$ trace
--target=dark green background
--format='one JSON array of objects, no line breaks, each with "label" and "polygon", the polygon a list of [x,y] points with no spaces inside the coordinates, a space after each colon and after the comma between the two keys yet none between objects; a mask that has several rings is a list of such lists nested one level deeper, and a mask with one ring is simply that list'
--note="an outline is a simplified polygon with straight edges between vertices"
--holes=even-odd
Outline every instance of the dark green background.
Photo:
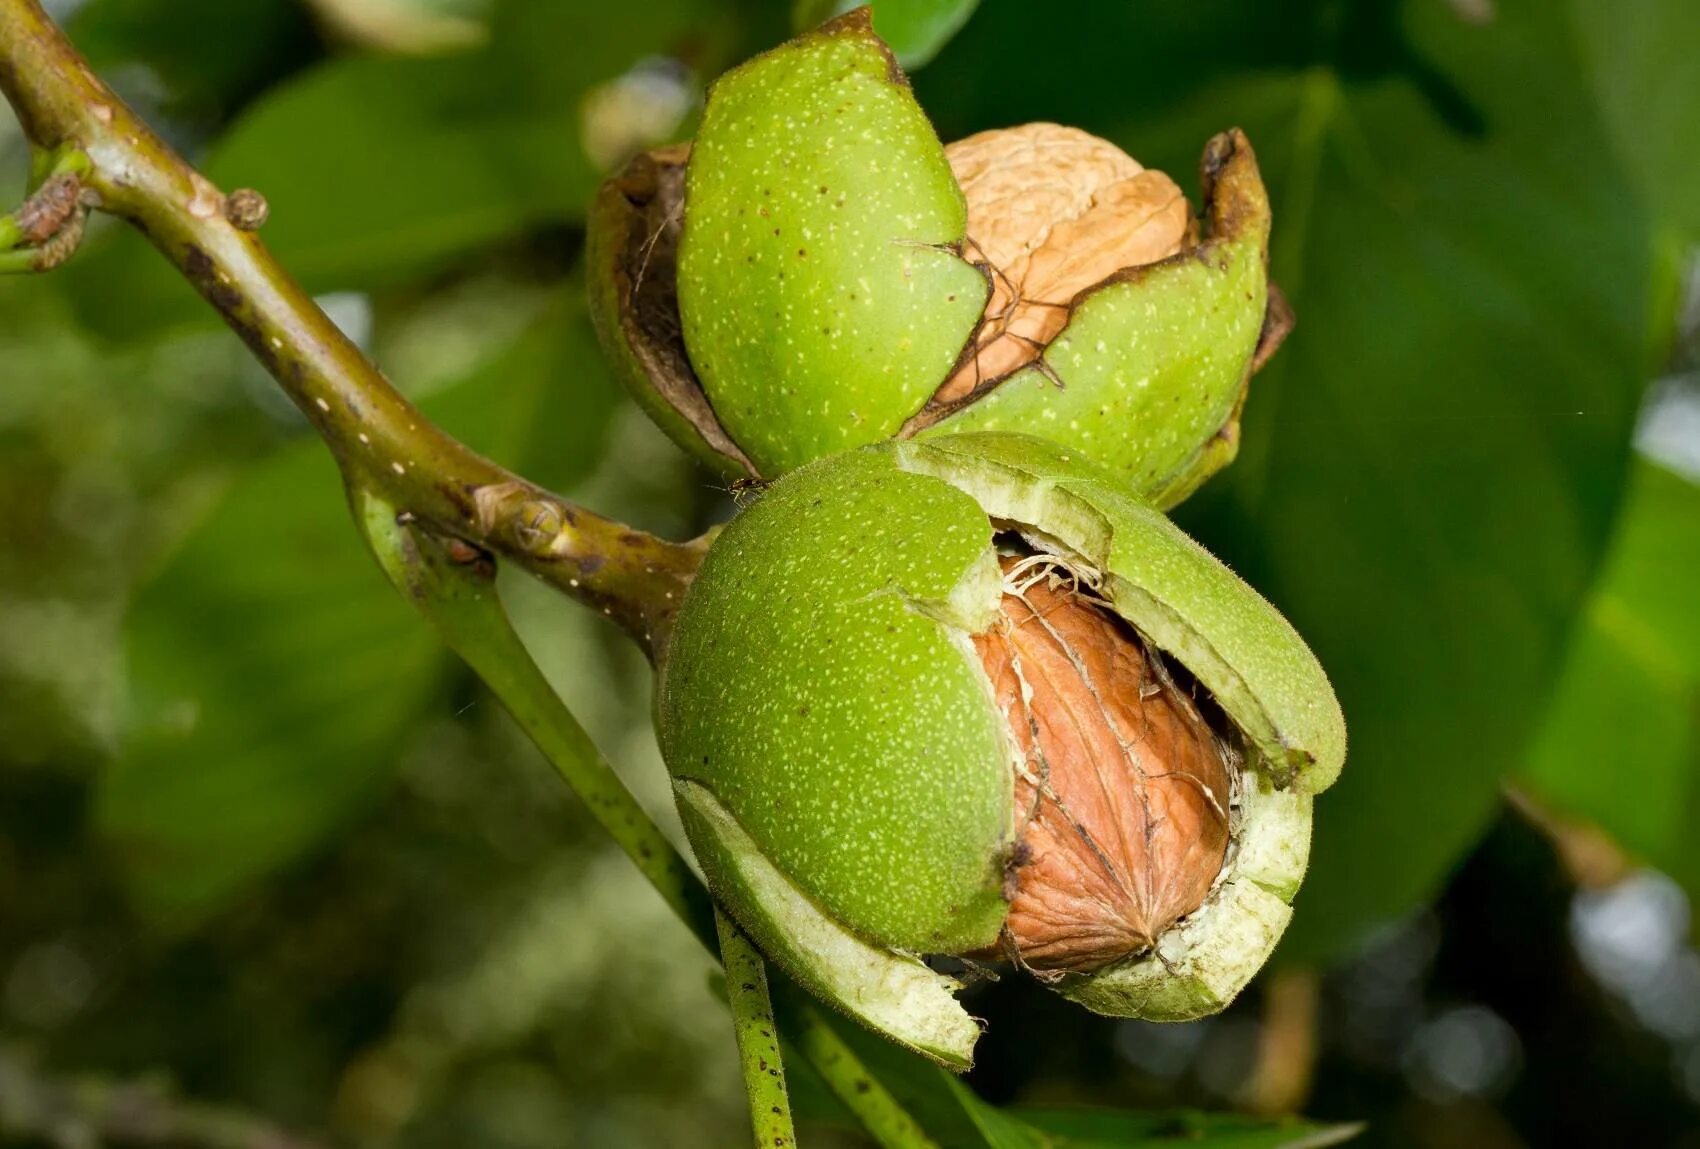
[{"label": "dark green background", "polygon": [[[1203,140],[1231,124],[1249,132],[1275,199],[1273,272],[1300,318],[1291,340],[1253,385],[1241,460],[1179,512],[1181,521],[1291,615],[1336,680],[1353,740],[1343,781],[1320,801],[1313,869],[1277,960],[1294,980],[1320,975],[1320,1059],[1308,1113],[1368,1123],[1372,1145],[1699,1144],[1700,1036],[1651,1033],[1570,946],[1574,886],[1650,866],[1700,894],[1700,493],[1677,456],[1700,457],[1695,421],[1652,458],[1632,446],[1647,394],[1694,403],[1691,284],[1700,225],[1700,13],[1691,0],[1258,0],[1069,4],[988,0],[944,43],[967,4],[890,0],[875,16],[919,69],[914,88],[944,138],[1039,118],[1081,125],[1195,186]],[[705,961],[488,700],[387,588],[354,539],[330,462],[260,373],[138,237],[106,227],[64,271],[0,285],[0,1139],[7,1133],[6,1065],[125,1079],[163,1071],[199,1098],[245,1108],[334,1144],[420,1146],[736,1145],[744,1137],[735,1063]],[[368,347],[450,430],[531,476],[641,525],[683,537],[728,511],[727,494],[670,449],[612,389],[582,311],[579,220],[601,172],[586,135],[635,147],[685,135],[706,78],[787,34],[793,14],[777,0],[657,0],[638,5],[516,0],[87,0],[66,24],[103,74],[225,187],[257,186],[273,206],[264,236],[307,286],[366,312]],[[973,1085],[995,1102],[1228,1108],[1242,1100],[1265,1002],[1256,990],[1224,1020],[1158,1034],[1089,1018],[1032,987],[1002,982],[973,998],[993,1023]],[[518,580],[511,604],[544,666],[659,816],[672,817],[647,725],[646,671],[611,631]],[[1462,1007],[1503,1018],[1521,1051],[1493,1087],[1451,1096],[1424,1078],[1421,1035]],[[1035,1145],[937,1085],[950,1145]],[[1364,984],[1395,986],[1402,1011],[1365,1040]],[[445,12],[471,23],[462,46],[402,50]],[[1076,1131],[1073,1144],[1167,1143],[1159,1125]],[[385,7],[401,13],[385,35],[353,35],[333,18]],[[802,1080],[816,1145],[849,1138]],[[1603,869],[1574,865],[1580,826],[1613,842]],[[0,116],[0,157],[22,185],[23,147]]]}]

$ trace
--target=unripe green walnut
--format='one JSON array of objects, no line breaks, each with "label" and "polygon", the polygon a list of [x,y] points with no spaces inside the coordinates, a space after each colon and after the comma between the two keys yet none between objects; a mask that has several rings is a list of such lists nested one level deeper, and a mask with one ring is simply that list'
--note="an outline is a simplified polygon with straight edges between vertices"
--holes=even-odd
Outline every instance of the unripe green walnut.
[{"label": "unripe green walnut", "polygon": [[769,479],[819,456],[874,442],[986,429],[1030,432],[1086,454],[1134,493],[1167,507],[1233,458],[1247,379],[1285,334],[1287,314],[1266,283],[1269,207],[1249,142],[1236,130],[1210,140],[1202,164],[1204,218],[1196,221],[1175,183],[1087,133],[1046,123],[984,133],[943,148],[862,9],[743,64],[713,85],[695,145],[643,155],[601,190],[590,221],[592,307],[610,357],[640,402],[677,441],[725,474]]},{"label": "unripe green walnut", "polygon": [[1344,724],[1325,675],[1299,637],[1269,604],[1151,507],[1070,451],[1025,435],[970,433],[924,441],[884,443],[815,462],[775,482],[718,537],[683,604],[662,664],[657,725],[687,831],[713,891],[771,957],[811,990],[876,1029],[951,1066],[967,1065],[978,1028],[951,996],[957,984],[923,965],[921,956],[1008,957],[1065,995],[1103,1013],[1161,1019],[1193,1018],[1222,1008],[1262,965],[1283,929],[1308,856],[1311,797],[1333,781],[1344,759]]}]

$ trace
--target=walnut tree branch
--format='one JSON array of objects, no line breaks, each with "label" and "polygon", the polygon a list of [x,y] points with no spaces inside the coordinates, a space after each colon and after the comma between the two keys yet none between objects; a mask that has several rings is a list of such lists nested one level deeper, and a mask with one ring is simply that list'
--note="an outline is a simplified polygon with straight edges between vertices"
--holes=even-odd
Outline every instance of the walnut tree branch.
[{"label": "walnut tree branch", "polygon": [[677,603],[701,559],[702,543],[673,544],[594,514],[534,485],[481,457],[427,421],[334,325],[252,231],[264,215],[251,192],[226,197],[137,118],[91,70],[36,0],[0,0],[0,86],[34,148],[87,156],[79,187],[83,201],[129,222],[175,265],[253,352],[330,446],[351,487],[377,491],[406,514],[452,536],[510,559],[616,620],[652,653],[664,639]]}]

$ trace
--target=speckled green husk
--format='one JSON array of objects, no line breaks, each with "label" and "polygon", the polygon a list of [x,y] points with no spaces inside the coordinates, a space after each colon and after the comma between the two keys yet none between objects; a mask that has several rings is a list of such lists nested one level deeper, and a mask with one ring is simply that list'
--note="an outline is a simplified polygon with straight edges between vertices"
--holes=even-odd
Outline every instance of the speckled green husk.
[{"label": "speckled green husk", "polygon": [[1164,508],[1176,505],[1236,455],[1239,413],[1269,302],[1266,270],[1270,209],[1252,149],[1242,133],[1233,130],[1212,139],[1201,164],[1210,232],[1203,243],[1153,265],[1130,269],[1079,297],[1065,329],[1052,341],[1037,364],[1021,370],[966,407],[921,433],[926,438],[968,431],[1015,431],[1041,436],[1085,455],[1128,490]]},{"label": "speckled green husk", "polygon": [[757,942],[802,984],[863,1022],[951,1066],[967,1065],[977,1029],[950,996],[955,984],[929,971],[914,955],[982,951],[997,938],[1004,918],[1003,877],[1014,835],[1012,745],[968,636],[992,625],[1003,590],[993,548],[994,522],[1101,579],[1113,608],[1198,680],[1237,728],[1246,755],[1229,861],[1207,905],[1159,939],[1159,952],[1057,983],[1060,991],[1099,1011],[1171,1020],[1217,1010],[1256,972],[1284,928],[1308,851],[1311,795],[1333,781],[1344,755],[1344,727],[1325,677],[1305,645],[1272,607],[1165,518],[1069,451],[1027,436],[978,434],[875,446],[820,461],[781,479],[722,532],[683,604],[659,679],[658,728],[689,835],[713,890]]},{"label": "speckled green husk", "polygon": [[[1001,851],[1008,845],[1012,798],[1007,779],[973,764],[1005,758],[1003,736],[980,677],[951,633],[953,629],[984,629],[997,606],[999,578],[991,559],[992,526],[968,496],[945,483],[898,470],[884,452],[856,452],[794,473],[738,517],[717,540],[681,610],[662,680],[660,716],[675,775],[710,787],[785,873],[799,875],[826,912],[891,946],[915,952],[956,952],[992,943],[1002,922]],[[980,591],[979,603],[952,603],[964,583]]]},{"label": "speckled green husk", "polygon": [[1267,323],[1269,206],[1252,147],[1237,129],[1212,138],[1201,161],[1204,238],[1183,252],[1152,265],[1126,269],[1064,301],[1069,321],[1034,364],[949,403],[933,399],[981,337],[993,269],[972,263],[965,203],[941,145],[863,9],[748,61],[713,85],[695,144],[647,153],[603,185],[590,213],[587,261],[593,315],[616,371],[645,410],[683,447],[724,475],[772,478],[821,456],[892,438],[929,438],[981,430],[1039,435],[1086,455],[1134,494],[1166,509],[1180,501],[1237,454],[1239,412],[1264,335],[1272,351],[1286,327]]},{"label": "speckled green husk", "polygon": [[984,276],[957,255],[965,234],[966,208],[938,140],[886,46],[872,33],[865,8],[757,57],[719,79],[712,87],[689,163],[678,273],[679,309],[691,361],[720,423],[763,475],[777,475],[816,457],[888,438],[926,401],[952,368],[980,318],[990,288]]}]

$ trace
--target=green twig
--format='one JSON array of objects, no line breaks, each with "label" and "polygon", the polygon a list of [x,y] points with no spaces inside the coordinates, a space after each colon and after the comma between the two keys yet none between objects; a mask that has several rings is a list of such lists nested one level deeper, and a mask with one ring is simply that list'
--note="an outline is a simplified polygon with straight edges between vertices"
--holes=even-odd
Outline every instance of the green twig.
[{"label": "green twig", "polygon": [[357,487],[351,496],[360,528],[390,580],[429,620],[447,646],[466,661],[495,694],[606,831],[629,856],[703,944],[712,951],[718,946],[711,902],[689,867],[611,768],[590,737],[543,676],[510,623],[495,589],[494,566],[488,555],[460,541],[417,530],[411,518],[382,497]]},{"label": "green twig", "polygon": [[[711,953],[724,953],[725,944],[708,894],[677,851],[642,808],[535,665],[509,621],[497,594],[491,557],[465,544],[425,532],[380,496],[357,488],[352,494],[356,519],[385,573],[434,626],[444,643],[462,657],[484,680],[589,809]],[[784,1030],[829,1086],[884,1149],[937,1149],[836,1033],[815,1004],[787,981],[775,982],[785,1001]],[[728,982],[735,992],[752,979],[739,979],[728,958]],[[746,958],[759,964],[758,954],[748,949]],[[776,1102],[767,1101],[768,1117]]]},{"label": "green twig", "polygon": [[717,909],[715,914],[731,1012],[749,1104],[756,1146],[795,1147],[796,1139],[764,962],[753,944],[730,918]]},{"label": "green twig", "polygon": [[832,1092],[883,1149],[938,1149],[937,1144],[863,1063],[829,1021],[795,986],[784,982],[776,988],[776,997],[787,1021],[786,1034]]},{"label": "green twig", "polygon": [[594,514],[485,460],[429,423],[354,346],[278,263],[252,230],[265,215],[252,191],[225,196],[164,143],[96,77],[35,0],[0,0],[0,85],[36,152],[87,156],[78,199],[133,223],[172,262],[243,340],[327,442],[346,475],[442,531],[509,557],[553,585],[615,619],[653,654],[664,640],[680,598],[701,559],[703,544],[672,544]]},{"label": "green twig", "polygon": [[34,272],[40,270],[38,252],[29,248],[6,249],[0,246],[0,274],[20,274]]}]

